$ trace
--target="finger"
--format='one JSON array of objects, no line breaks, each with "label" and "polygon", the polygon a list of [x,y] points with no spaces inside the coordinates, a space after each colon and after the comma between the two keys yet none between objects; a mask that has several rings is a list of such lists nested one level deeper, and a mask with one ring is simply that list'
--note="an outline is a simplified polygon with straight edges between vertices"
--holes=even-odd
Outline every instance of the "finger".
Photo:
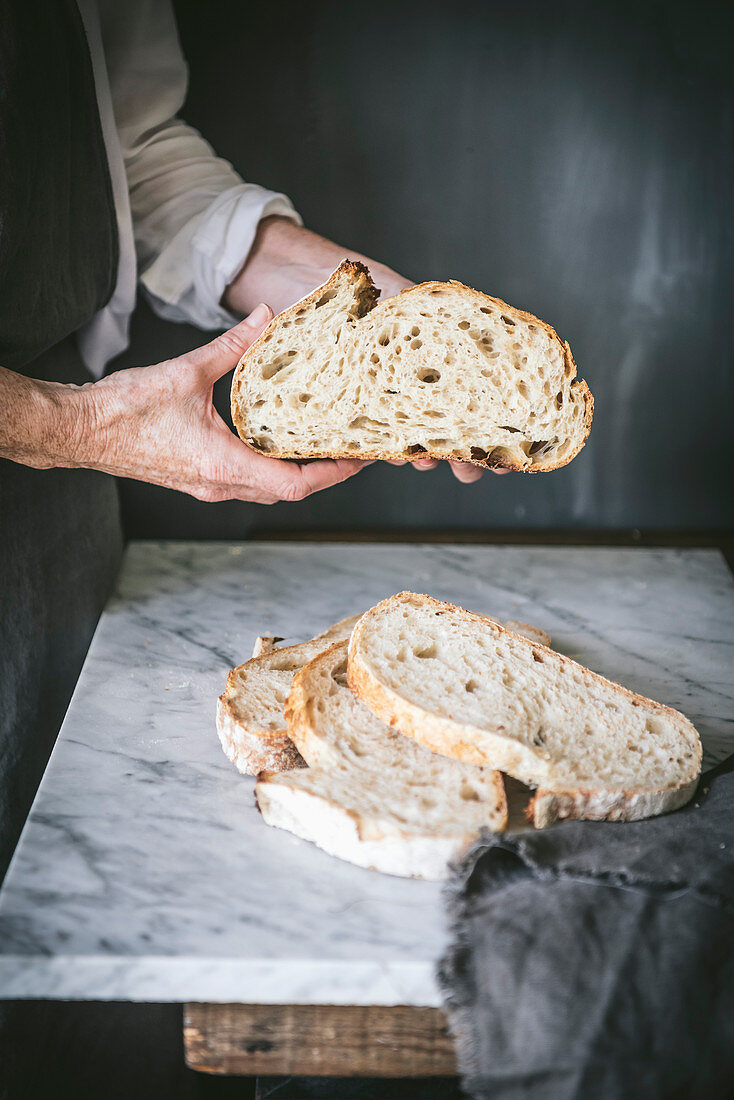
[{"label": "finger", "polygon": [[502,468],[492,468],[490,472],[497,475],[505,475],[511,473],[512,471],[508,469]]},{"label": "finger", "polygon": [[246,318],[233,328],[220,335],[208,344],[189,353],[190,360],[205,373],[212,383],[235,367],[241,357],[260,335],[273,318],[273,311],[268,305],[260,303]]},{"label": "finger", "polygon": [[403,466],[407,464],[407,460],[403,459],[386,459],[385,462],[394,466]]},{"label": "finger", "polygon": [[483,475],[484,471],[480,468],[469,463],[455,462],[450,463],[454,476],[463,484],[470,484],[480,480]]},{"label": "finger", "polygon": [[433,469],[438,465],[438,461],[435,459],[419,459],[412,462],[414,468],[421,471]]},{"label": "finger", "polygon": [[229,433],[233,445],[241,449],[238,458],[243,464],[243,480],[251,486],[255,484],[260,492],[271,494],[279,500],[295,501],[303,499],[312,493],[333,486],[352,476],[371,463],[359,460],[344,459],[336,460],[322,459],[304,463],[267,457],[251,448]]},{"label": "finger", "polygon": [[[291,469],[295,468],[291,481],[282,495],[282,499],[302,499],[312,493],[323,490],[350,478],[372,463],[359,460],[339,459],[337,460],[317,460],[304,464],[288,463]],[[289,491],[295,495],[289,495]]]}]

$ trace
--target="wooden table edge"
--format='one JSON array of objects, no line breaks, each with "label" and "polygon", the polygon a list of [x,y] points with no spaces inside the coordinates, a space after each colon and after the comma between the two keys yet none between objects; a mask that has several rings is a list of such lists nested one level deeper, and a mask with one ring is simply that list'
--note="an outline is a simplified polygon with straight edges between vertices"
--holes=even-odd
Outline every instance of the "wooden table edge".
[{"label": "wooden table edge", "polygon": [[201,1073],[256,1076],[433,1077],[456,1076],[458,1066],[445,1012],[437,1007],[395,1006],[269,1005],[192,1002],[184,1004],[184,1050],[187,1067]]}]

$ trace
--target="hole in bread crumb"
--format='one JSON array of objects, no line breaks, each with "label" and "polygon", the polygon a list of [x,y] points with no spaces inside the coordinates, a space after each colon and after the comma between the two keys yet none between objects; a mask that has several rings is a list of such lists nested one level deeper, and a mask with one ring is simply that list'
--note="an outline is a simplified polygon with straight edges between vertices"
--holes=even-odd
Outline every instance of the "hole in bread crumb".
[{"label": "hole in bread crumb", "polygon": [[471,694],[476,692],[479,687],[479,684],[475,679],[471,679],[466,682],[465,687],[465,691]]},{"label": "hole in bread crumb", "polygon": [[378,365],[381,361],[379,356],[375,353],[373,353],[370,360],[372,364]]},{"label": "hole in bread crumb", "polygon": [[390,334],[384,333],[378,338],[378,343],[382,346],[387,346],[390,341]]},{"label": "hole in bread crumb", "polygon": [[480,307],[480,312],[486,315],[492,315],[493,311],[489,308],[485,307]]},{"label": "hole in bread crumb", "polygon": [[333,289],[326,292],[321,297],[315,304],[315,309],[320,307],[335,297],[337,293],[337,289]]},{"label": "hole in bread crumb", "polygon": [[423,647],[416,647],[413,651],[415,657],[421,659],[426,659],[435,658],[437,654],[437,648],[435,643],[430,643]]},{"label": "hole in bread crumb", "polygon": [[440,372],[434,369],[426,368],[422,368],[417,372],[417,376],[420,381],[427,384],[434,383],[440,379]]},{"label": "hole in bread crumb", "polygon": [[372,419],[365,415],[359,415],[348,424],[349,429],[354,429],[371,428],[379,431],[387,427],[386,422]]},{"label": "hole in bread crumb", "polygon": [[299,401],[303,404],[307,404],[311,400],[313,395],[306,393],[302,393],[299,397]]},{"label": "hole in bread crumb", "polygon": [[485,462],[488,457],[488,452],[484,449],[477,447],[472,447],[470,451],[471,458],[475,461],[480,461]]},{"label": "hole in bread crumb", "polygon": [[517,433],[522,434],[520,429],[507,425],[498,425],[499,429],[512,433]]},{"label": "hole in bread crumb", "polygon": [[464,320],[459,323],[458,328],[464,330],[469,329],[470,325],[469,321]]},{"label": "hole in bread crumb", "polygon": [[529,397],[527,384],[522,380],[518,383],[517,388],[518,392],[523,398],[527,399]]},{"label": "hole in bread crumb", "polygon": [[480,796],[473,786],[465,781],[462,785],[460,792],[461,799],[465,801],[480,801]]},{"label": "hole in bread crumb", "polygon": [[419,339],[413,339],[410,346],[412,350],[419,350],[422,346],[422,341]]},{"label": "hole in bread crumb", "polygon": [[506,315],[502,314],[501,319],[507,326],[511,327],[515,327],[515,321],[510,318]]},{"label": "hole in bread crumb", "polygon": [[550,447],[550,441],[534,441],[531,445],[527,452],[528,456],[529,457],[543,453]]},{"label": "hole in bread crumb", "polygon": [[416,325],[414,325],[410,332],[410,336],[415,337],[419,336],[420,334],[420,328]]},{"label": "hole in bread crumb", "polygon": [[535,662],[540,663],[544,663],[544,656],[536,650],[533,650],[533,658]]},{"label": "hole in bread crumb", "polygon": [[419,444],[409,445],[406,449],[406,453],[410,455],[416,455],[422,453],[426,453],[426,448]]},{"label": "hole in bread crumb", "polygon": [[560,391],[556,394],[555,401],[556,405],[559,410],[563,407],[564,396],[562,391]]}]

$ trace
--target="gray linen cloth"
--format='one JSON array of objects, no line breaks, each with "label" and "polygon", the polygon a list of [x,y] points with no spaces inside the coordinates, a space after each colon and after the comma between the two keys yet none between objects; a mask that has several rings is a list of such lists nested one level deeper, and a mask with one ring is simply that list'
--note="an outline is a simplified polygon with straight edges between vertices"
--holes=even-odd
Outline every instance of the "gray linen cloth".
[{"label": "gray linen cloth", "polygon": [[677,813],[635,823],[565,822],[542,831],[503,837],[485,834],[455,873],[447,892],[454,942],[440,964],[440,976],[466,1092],[478,1100],[612,1100],[734,1097],[734,756],[702,778],[695,800]]}]

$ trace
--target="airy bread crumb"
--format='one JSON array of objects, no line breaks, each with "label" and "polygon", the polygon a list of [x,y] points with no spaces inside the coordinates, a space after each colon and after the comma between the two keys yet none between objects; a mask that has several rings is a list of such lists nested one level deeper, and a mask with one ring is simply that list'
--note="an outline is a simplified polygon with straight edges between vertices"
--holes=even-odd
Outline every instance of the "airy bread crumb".
[{"label": "airy bread crumb", "polygon": [[242,439],[264,453],[281,458],[347,457],[369,459],[410,459],[419,456],[470,462],[476,465],[534,472],[551,470],[570,462],[582,447],[590,429],[594,400],[585,382],[576,379],[576,367],[569,347],[546,322],[456,282],[420,284],[380,304],[368,271],[362,264],[345,261],[322,287],[275,318],[242,358],[234,374],[231,395],[232,419]]}]

